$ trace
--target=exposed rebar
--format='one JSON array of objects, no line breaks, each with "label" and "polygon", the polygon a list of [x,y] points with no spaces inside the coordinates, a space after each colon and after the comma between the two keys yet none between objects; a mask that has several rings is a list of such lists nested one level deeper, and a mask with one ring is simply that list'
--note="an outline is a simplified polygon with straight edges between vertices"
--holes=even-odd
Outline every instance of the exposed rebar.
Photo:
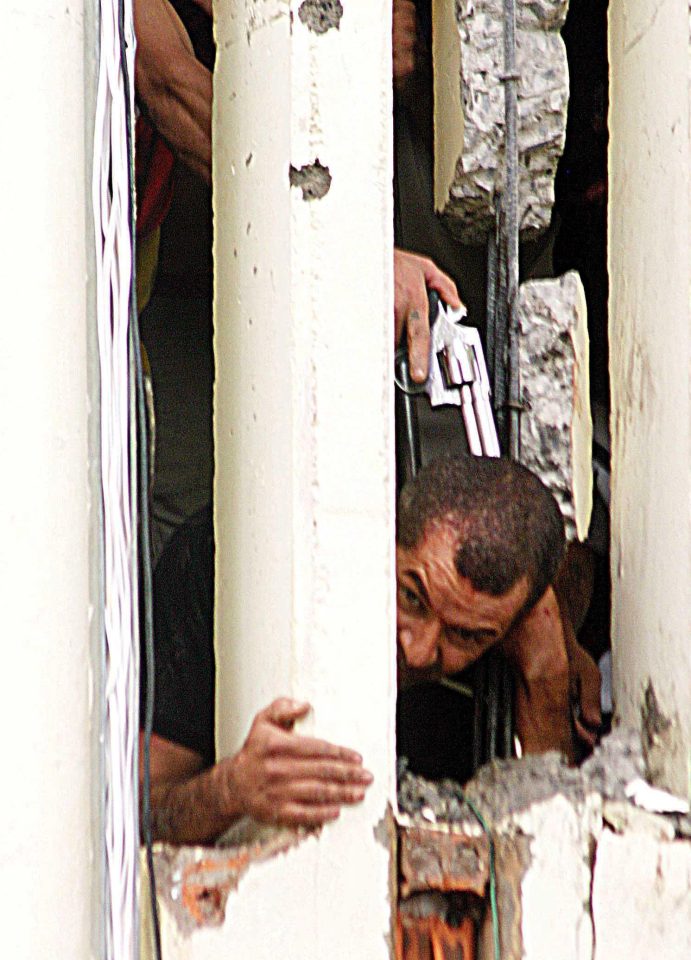
[{"label": "exposed rebar", "polygon": [[487,255],[486,309],[486,355],[489,379],[493,392],[495,385],[495,347],[497,315],[496,317],[497,294],[498,258],[497,235],[496,230],[488,236]]},{"label": "exposed rebar", "polygon": [[506,302],[508,317],[508,356],[509,456],[515,460],[520,460],[520,420],[521,390],[519,364],[517,313],[515,309],[519,279],[518,167],[518,86],[519,78],[516,59],[516,0],[504,0],[504,74],[503,78],[505,97],[505,186],[503,195],[504,227],[506,251]]}]

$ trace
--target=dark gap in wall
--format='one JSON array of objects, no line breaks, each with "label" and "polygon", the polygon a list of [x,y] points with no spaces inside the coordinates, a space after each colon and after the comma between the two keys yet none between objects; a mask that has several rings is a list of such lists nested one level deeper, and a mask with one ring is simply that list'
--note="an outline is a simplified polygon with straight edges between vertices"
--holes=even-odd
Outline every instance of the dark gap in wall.
[{"label": "dark gap in wall", "polygon": [[[572,78],[565,153],[558,169],[554,221],[547,237],[521,246],[522,276],[558,276],[571,269],[578,270],[585,288],[591,346],[591,393],[596,431],[594,453],[598,461],[596,477],[598,488],[608,485],[609,461],[608,419],[609,415],[607,231],[607,109],[608,103],[607,0],[581,0],[572,4],[563,33]],[[432,143],[431,0],[416,0],[418,35],[416,69],[408,83],[394,91],[395,235],[397,245],[429,257],[453,277],[469,310],[468,322],[484,333],[486,274],[485,248],[461,244],[434,213]],[[434,779],[447,775],[462,782],[473,772],[473,700],[433,684],[426,684],[399,692],[397,707],[397,744],[399,756],[407,756],[412,772]],[[597,661],[609,648],[610,593],[608,503],[599,495],[595,508],[589,563],[594,584],[592,599],[580,631],[580,640]],[[415,398],[423,464],[441,453],[460,452],[466,449],[456,410],[447,407],[431,411],[426,398]],[[397,442],[400,455],[404,420],[399,397],[397,413]],[[547,246],[555,236],[552,270],[545,270]],[[458,679],[463,686],[473,685],[473,667]],[[399,456],[398,487],[402,485],[400,464],[406,459]]]}]

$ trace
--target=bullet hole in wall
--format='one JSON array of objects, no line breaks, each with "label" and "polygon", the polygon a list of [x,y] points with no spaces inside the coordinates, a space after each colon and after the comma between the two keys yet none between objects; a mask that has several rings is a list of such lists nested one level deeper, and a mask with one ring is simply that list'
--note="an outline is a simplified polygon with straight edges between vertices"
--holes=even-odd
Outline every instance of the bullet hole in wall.
[{"label": "bullet hole in wall", "polygon": [[325,33],[331,28],[339,29],[341,19],[343,15],[343,8],[340,0],[304,0],[299,9],[298,15],[301,22],[315,33],[320,35]]},{"label": "bullet hole in wall", "polygon": [[332,181],[332,177],[328,168],[315,159],[314,163],[297,168],[291,165],[289,175],[291,187],[299,187],[302,191],[303,200],[308,201],[322,199],[329,191]]}]

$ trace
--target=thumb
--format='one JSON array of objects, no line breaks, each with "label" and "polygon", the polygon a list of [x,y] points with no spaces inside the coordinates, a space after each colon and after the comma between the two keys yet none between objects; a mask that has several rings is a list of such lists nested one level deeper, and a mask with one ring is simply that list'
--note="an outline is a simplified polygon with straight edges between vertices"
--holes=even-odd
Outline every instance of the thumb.
[{"label": "thumb", "polygon": [[275,700],[267,709],[267,716],[270,722],[282,727],[287,730],[291,730],[296,721],[307,715],[311,708],[309,703],[296,701],[289,698],[282,697]]}]

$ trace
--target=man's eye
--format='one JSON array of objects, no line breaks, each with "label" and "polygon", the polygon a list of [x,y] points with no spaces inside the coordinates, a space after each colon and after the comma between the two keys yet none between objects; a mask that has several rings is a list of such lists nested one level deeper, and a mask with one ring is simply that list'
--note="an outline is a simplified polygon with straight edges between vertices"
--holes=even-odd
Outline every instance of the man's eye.
[{"label": "man's eye", "polygon": [[423,610],[423,604],[418,594],[402,583],[399,587],[399,593],[402,600],[410,609],[419,610]]},{"label": "man's eye", "polygon": [[447,638],[451,644],[455,646],[469,648],[477,645],[476,639],[474,635],[468,631],[460,629],[455,629],[451,628],[446,631]]},{"label": "man's eye", "polygon": [[447,627],[446,632],[446,636],[448,640],[453,646],[465,648],[482,648],[490,644],[495,639],[488,631],[477,631],[461,628]]}]

